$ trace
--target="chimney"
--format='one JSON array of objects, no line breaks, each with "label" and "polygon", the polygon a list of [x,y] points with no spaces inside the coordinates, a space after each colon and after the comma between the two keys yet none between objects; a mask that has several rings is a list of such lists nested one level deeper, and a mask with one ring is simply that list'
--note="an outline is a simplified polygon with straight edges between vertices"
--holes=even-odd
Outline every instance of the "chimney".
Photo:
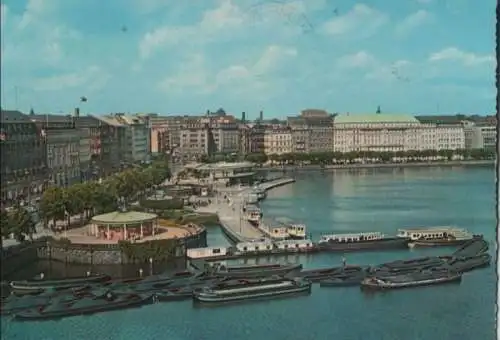
[{"label": "chimney", "polygon": [[77,106],[74,110],[74,117],[79,117],[80,111],[78,107]]},{"label": "chimney", "polygon": [[262,121],[263,121],[263,111],[261,110],[259,114],[259,120]]},{"label": "chimney", "polygon": [[242,112],[241,119],[242,123],[245,123],[246,121],[246,113],[244,112]]}]

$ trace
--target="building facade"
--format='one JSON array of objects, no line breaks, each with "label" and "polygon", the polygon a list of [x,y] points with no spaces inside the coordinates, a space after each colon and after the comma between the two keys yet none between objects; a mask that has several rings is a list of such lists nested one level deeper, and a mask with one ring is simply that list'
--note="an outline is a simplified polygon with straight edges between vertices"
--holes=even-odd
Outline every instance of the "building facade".
[{"label": "building facade", "polygon": [[299,117],[288,117],[287,122],[292,132],[292,136],[293,152],[298,153],[304,152],[309,153],[331,152],[333,149],[333,119],[325,110],[312,109],[308,109],[302,111]]},{"label": "building facade", "polygon": [[290,153],[292,153],[293,149],[292,136],[292,131],[289,126],[275,125],[267,125],[264,130],[264,138],[263,143],[264,153],[267,155],[280,155]]},{"label": "building facade", "polygon": [[401,114],[389,114],[375,113],[377,114],[357,115],[344,114],[335,116],[333,134],[334,145],[333,150],[337,152],[369,151],[382,152],[392,152],[418,150],[452,150],[464,148],[465,142],[464,129],[459,125],[440,125],[428,123],[422,123],[413,116]]},{"label": "building facade", "polygon": [[36,125],[28,116],[18,111],[1,110],[0,117],[1,126],[0,137],[1,159],[0,157],[1,171],[1,189],[2,203],[8,205],[19,199],[24,200],[29,200],[33,196],[38,196],[47,184],[46,179],[47,175],[46,150]]},{"label": "building facade", "polygon": [[81,182],[80,155],[79,157],[80,147],[81,131],[76,128],[74,116],[68,115],[37,114],[30,114],[29,117],[36,125],[46,149],[46,161],[49,171],[49,180],[52,185],[62,187],[66,187]]},{"label": "building facade", "polygon": [[497,140],[497,130],[496,126],[492,125],[478,124],[464,120],[463,124],[465,137],[465,149],[495,149]]}]

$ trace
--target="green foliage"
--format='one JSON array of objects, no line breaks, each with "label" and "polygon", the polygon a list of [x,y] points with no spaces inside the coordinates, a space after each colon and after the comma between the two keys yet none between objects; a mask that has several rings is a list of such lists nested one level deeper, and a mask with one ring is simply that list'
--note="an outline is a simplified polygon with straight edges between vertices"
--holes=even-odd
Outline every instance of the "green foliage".
[{"label": "green foliage", "polygon": [[325,165],[360,162],[363,161],[369,161],[373,163],[411,162],[452,160],[456,156],[460,156],[467,160],[490,160],[495,159],[496,153],[494,149],[483,149],[467,150],[461,149],[459,150],[426,150],[406,151],[386,152],[364,151],[348,152],[344,153],[338,152],[296,153],[290,153],[278,155],[267,155],[259,153],[249,154],[245,156],[246,160],[256,163],[261,164],[271,161],[281,164],[306,164]]},{"label": "green foliage", "polygon": [[175,199],[153,200],[144,199],[140,201],[140,206],[146,209],[150,210],[159,211],[175,209],[183,209],[184,205],[184,201],[181,199],[173,198]]},{"label": "green foliage", "polygon": [[161,184],[164,180],[170,178],[171,174],[166,159],[160,158],[145,168],[140,168],[128,169],[122,172],[109,177],[100,183],[96,182],[89,182],[76,184],[67,188],[49,187],[43,194],[40,203],[40,211],[42,218],[46,221],[58,221],[67,219],[68,225],[72,216],[79,214],[85,215],[88,219],[95,214],[111,212],[117,209],[117,197],[123,197],[129,201],[135,199],[139,199],[144,196],[157,185]]},{"label": "green foliage", "polygon": [[176,247],[180,244],[177,240],[169,239],[167,240],[158,240],[141,243],[132,243],[128,241],[119,241],[119,247],[123,254],[134,261],[140,263],[148,262],[150,258],[155,262],[164,262],[175,256]]},{"label": "green foliage", "polygon": [[27,236],[32,242],[33,238],[33,235],[36,231],[36,225],[29,211],[28,211],[23,207],[17,206],[7,212],[2,212],[1,218],[2,218],[1,232],[3,237],[7,237],[13,234],[16,240],[20,242],[25,241]]}]

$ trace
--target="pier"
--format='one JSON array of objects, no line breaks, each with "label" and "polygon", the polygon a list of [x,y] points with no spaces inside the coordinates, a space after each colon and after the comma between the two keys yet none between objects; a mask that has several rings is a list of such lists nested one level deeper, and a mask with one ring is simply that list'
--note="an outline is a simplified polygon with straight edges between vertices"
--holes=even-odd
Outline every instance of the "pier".
[{"label": "pier", "polygon": [[[220,188],[218,196],[214,203],[206,207],[201,207],[197,210],[204,212],[209,212],[217,214],[223,231],[229,239],[235,243],[251,242],[257,240],[267,239],[268,237],[265,233],[252,225],[246,220],[242,212],[245,196],[252,192],[253,188],[237,188],[231,187],[229,188]],[[292,178],[282,178],[259,184],[260,189],[267,191],[277,187],[289,184],[296,181]],[[227,195],[227,201],[222,198]]]}]

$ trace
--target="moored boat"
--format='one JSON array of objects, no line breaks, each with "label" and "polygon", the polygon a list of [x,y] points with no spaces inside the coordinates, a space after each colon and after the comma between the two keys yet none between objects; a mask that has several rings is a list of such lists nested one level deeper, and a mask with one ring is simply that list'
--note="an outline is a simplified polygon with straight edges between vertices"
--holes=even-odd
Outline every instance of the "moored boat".
[{"label": "moored boat", "polygon": [[251,205],[247,205],[243,208],[247,221],[250,223],[254,226],[258,226],[261,220],[263,215],[260,208],[258,206],[250,204]]},{"label": "moored boat", "polygon": [[489,246],[487,241],[485,241],[482,235],[475,235],[473,239],[465,243],[455,251],[452,255],[452,257],[463,257],[479,255],[479,254],[484,253],[488,250]]},{"label": "moored boat", "polygon": [[424,271],[405,275],[400,275],[385,277],[380,277],[374,276],[366,278],[361,282],[361,287],[371,289],[394,289],[416,287],[421,286],[442,284],[456,282],[460,282],[462,277],[460,273],[456,273],[447,271]]},{"label": "moored boat", "polygon": [[289,279],[283,278],[276,278],[271,280],[257,280],[243,281],[238,284],[214,287],[208,287],[194,293],[193,297],[195,301],[207,303],[227,302],[241,300],[264,298],[287,296],[297,294],[311,292],[311,282],[300,278]]},{"label": "moored boat", "polygon": [[474,235],[464,229],[453,227],[427,227],[423,228],[398,229],[397,237],[408,238],[411,240],[408,244],[409,247],[424,247],[447,246],[452,246],[461,245],[473,239]]},{"label": "moored boat", "polygon": [[127,294],[115,296],[111,294],[105,299],[83,298],[74,302],[58,301],[54,301],[45,307],[28,309],[15,314],[15,320],[23,321],[34,320],[43,320],[56,319],[79,315],[91,314],[113,310],[122,309],[140,306],[152,302],[152,294]]},{"label": "moored boat", "polygon": [[394,271],[417,268],[422,269],[435,266],[439,266],[445,264],[448,258],[446,257],[439,257],[426,257],[416,258],[408,260],[399,260],[383,264],[373,269],[378,270],[386,268]]},{"label": "moored boat", "polygon": [[358,273],[351,275],[347,275],[343,277],[334,277],[326,279],[319,281],[320,287],[343,287],[354,286],[358,285],[367,277],[367,273],[365,272],[363,273]]},{"label": "moored boat", "polygon": [[102,274],[97,274],[81,277],[60,279],[56,280],[45,280],[41,279],[33,280],[13,281],[10,283],[10,287],[14,292],[18,291],[23,292],[31,291],[38,292],[41,290],[52,289],[64,289],[82,286],[95,283],[99,283],[104,282],[110,279],[110,277],[106,275]]},{"label": "moored boat", "polygon": [[236,278],[248,278],[263,277],[275,275],[290,275],[291,273],[298,272],[302,269],[302,264],[280,264],[270,263],[268,264],[255,265],[235,266],[227,266],[218,264],[214,266],[213,274],[217,276],[229,277]]},{"label": "moored boat", "polygon": [[339,277],[343,277],[347,275],[355,275],[364,273],[368,273],[369,267],[353,266],[347,265],[344,267],[333,267],[321,269],[303,270],[293,276],[300,277],[309,280],[312,282],[319,282],[327,279]]},{"label": "moored boat", "polygon": [[372,250],[383,249],[402,249],[407,248],[409,240],[410,239],[398,237],[389,237],[379,232],[365,232],[361,233],[341,234],[335,234],[323,235],[318,243],[320,248],[327,251],[340,251],[344,252],[351,251]]},{"label": "moored boat", "polygon": [[463,273],[475,269],[489,266],[491,261],[491,257],[488,253],[475,256],[458,258],[454,258],[448,262],[446,267],[453,271]]}]

